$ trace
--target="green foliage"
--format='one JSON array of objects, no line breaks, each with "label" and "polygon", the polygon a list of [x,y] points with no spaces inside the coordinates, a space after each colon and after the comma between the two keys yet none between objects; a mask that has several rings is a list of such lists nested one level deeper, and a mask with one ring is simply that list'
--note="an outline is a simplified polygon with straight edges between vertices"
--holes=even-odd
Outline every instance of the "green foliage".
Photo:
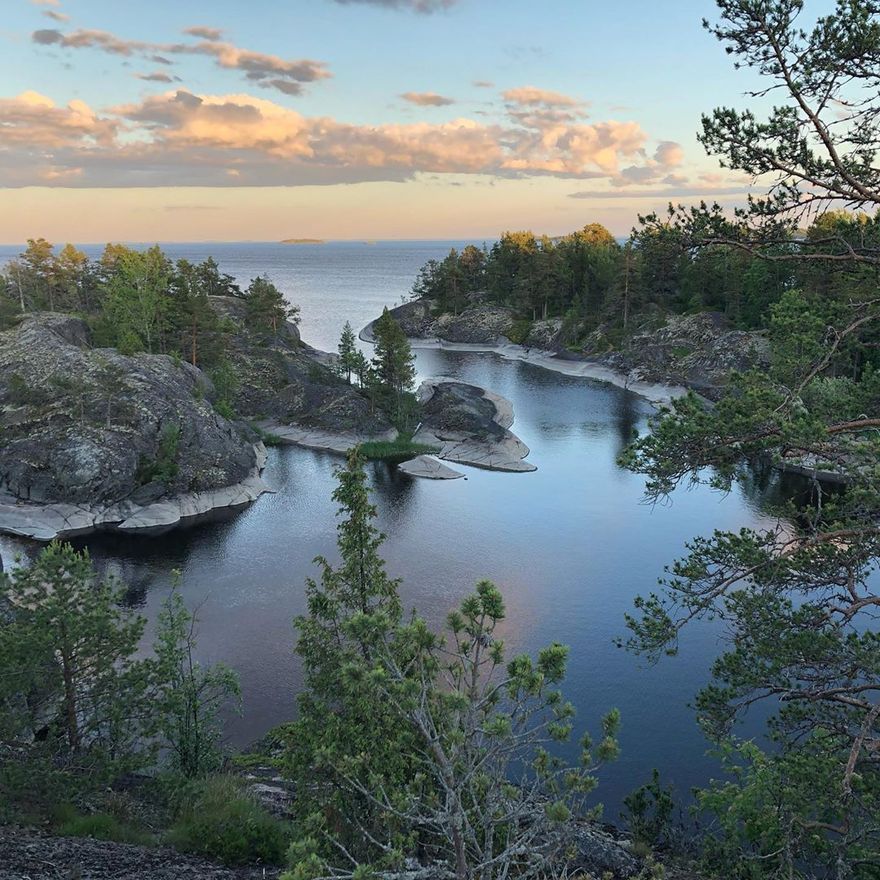
[{"label": "green foliage", "polygon": [[343,329],[338,347],[339,361],[339,369],[341,373],[345,375],[348,382],[351,381],[352,373],[356,375],[359,362],[355,334],[350,322],[346,321]]},{"label": "green foliage", "polygon": [[397,394],[401,394],[412,389],[415,375],[414,358],[408,341],[401,327],[385,307],[382,315],[376,322],[374,327],[375,339],[375,350],[373,365],[377,381],[382,388]]},{"label": "green foliage", "polygon": [[[735,376],[723,398],[711,409],[692,397],[676,402],[624,458],[629,466],[647,475],[649,496],[665,495],[682,482],[707,482],[725,491],[757,463],[809,473],[814,469],[834,472],[841,486],[835,491],[813,478],[804,492],[780,506],[778,524],[696,538],[654,594],[639,599],[629,619],[630,647],[651,656],[676,652],[680,635],[692,619],[723,620],[725,646],[696,702],[700,724],[721,749],[729,777],[699,794],[699,805],[717,819],[706,845],[709,868],[717,875],[744,879],[805,877],[874,878],[880,863],[880,707],[880,637],[873,612],[880,603],[874,578],[880,556],[880,392],[877,370],[880,217],[821,208],[880,207],[880,179],[873,158],[878,129],[876,90],[879,32],[876,3],[840,0],[831,12],[806,25],[803,0],[718,0],[720,22],[705,25],[724,43],[738,65],[756,71],[776,96],[764,119],[751,110],[718,109],[703,119],[702,143],[732,169],[774,181],[771,190],[728,217],[719,205],[670,208],[666,218],[646,217],[645,231],[674,239],[713,273],[737,277],[734,304],[744,322],[767,321],[772,352],[770,373]],[[735,739],[736,722],[758,701],[768,701],[768,750]],[[806,216],[813,221],[805,231],[796,227]],[[866,91],[852,103],[850,88]]]},{"label": "green foliage", "polygon": [[507,333],[508,338],[515,344],[524,344],[532,327],[532,322],[528,320],[523,319],[515,321],[512,325],[510,329]]},{"label": "green foliage", "polygon": [[567,648],[553,643],[533,659],[525,655],[506,660],[503,643],[495,634],[506,613],[499,590],[486,581],[449,616],[447,639],[434,634],[417,615],[402,622],[396,582],[388,579],[378,552],[382,538],[375,529],[361,460],[353,450],[334,496],[346,518],[339,524],[339,569],[322,560],[322,583],[308,582],[309,615],[297,620],[308,688],[301,698],[301,718],[289,728],[287,772],[302,785],[297,840],[290,850],[288,878],[311,878],[353,869],[349,858],[359,865],[358,874],[401,869],[406,853],[418,850],[428,861],[443,861],[458,878],[528,875],[560,869],[567,858],[578,822],[599,809],[586,810],[584,802],[596,785],[594,772],[600,763],[616,758],[619,715],[613,710],[603,719],[603,737],[596,746],[584,735],[578,760],[570,764],[554,754],[554,745],[570,739],[574,710],[557,689],[565,673]]},{"label": "green foliage", "polygon": [[364,798],[346,787],[346,779],[354,773],[359,778],[380,780],[393,788],[412,775],[411,734],[400,723],[376,689],[365,685],[363,663],[381,642],[383,629],[394,626],[401,616],[396,581],[388,577],[378,551],[384,538],[373,525],[377,510],[370,502],[361,458],[356,450],[350,451],[347,465],[336,474],[339,484],[333,496],[343,517],[336,528],[341,563],[335,568],[323,557],[316,560],[321,568],[321,582],[307,581],[308,614],[295,620],[299,635],[296,649],[305,669],[306,688],[299,697],[300,717],[289,728],[285,766],[290,777],[305,783],[295,804],[300,833],[304,837],[314,833],[321,837],[323,855],[330,857],[332,850],[323,839],[329,829],[366,862],[377,854],[360,832],[361,822],[371,827],[381,823],[381,814]]},{"label": "green foliage", "polygon": [[24,378],[19,373],[13,373],[8,377],[7,390],[8,399],[15,405],[24,405],[39,403],[39,393],[30,387]]},{"label": "green foliage", "polygon": [[0,578],[0,607],[8,617],[0,632],[0,741],[28,743],[5,754],[0,767],[0,800],[29,802],[34,789],[56,798],[77,787],[98,786],[122,772],[143,766],[151,759],[144,737],[153,732],[148,706],[152,672],[151,663],[136,656],[145,621],[121,608],[122,592],[115,584],[97,579],[88,555],[56,541],[44,549],[31,567],[19,568]]},{"label": "green foliage", "polygon": [[632,317],[650,309],[678,313],[709,309],[723,312],[735,326],[750,328],[765,326],[769,308],[793,282],[793,270],[772,267],[741,250],[722,245],[694,250],[680,227],[647,216],[622,248],[605,228],[596,223],[561,238],[536,237],[532,232],[505,232],[489,251],[466,248],[460,255],[455,250],[443,261],[430,261],[421,269],[412,294],[432,301],[437,312],[458,312],[474,299],[497,303],[514,309],[519,317],[509,338],[519,344],[525,339],[530,321],[552,317],[564,318],[567,339],[578,340],[600,326],[607,332],[627,327]]},{"label": "green foliage", "polygon": [[241,383],[238,375],[228,360],[221,359],[209,373],[216,395],[213,405],[216,411],[225,418],[232,420],[236,419],[235,402]]},{"label": "green foliage", "polygon": [[137,479],[139,485],[145,485],[154,482],[160,482],[168,485],[173,483],[179,472],[178,458],[181,429],[179,425],[168,424],[164,426],[160,433],[156,455],[152,460],[142,459],[138,466]]},{"label": "green foliage", "polygon": [[154,711],[159,719],[160,732],[174,769],[189,780],[220,769],[223,756],[220,745],[222,736],[221,711],[241,696],[238,676],[223,663],[204,667],[195,658],[197,616],[186,609],[181,596],[175,588],[164,602],[158,616],[154,647],[159,685],[154,700]]},{"label": "green foliage", "polygon": [[374,324],[375,350],[369,377],[369,387],[372,394],[379,398],[399,431],[406,432],[414,428],[417,405],[412,393],[415,377],[414,357],[408,340],[399,324],[385,307],[382,315]]},{"label": "green foliage", "polygon": [[113,273],[103,285],[103,320],[106,333],[123,353],[129,354],[139,351],[156,352],[161,350],[161,336],[169,306],[164,294],[170,282],[171,264],[157,245],[143,252],[126,249],[116,261]]},{"label": "green foliage", "polygon": [[623,817],[627,826],[637,841],[652,846],[656,846],[668,841],[671,830],[671,821],[674,808],[674,801],[670,787],[661,786],[659,771],[655,768],[652,772],[652,779],[623,798],[625,810]]},{"label": "green foliage", "polygon": [[370,441],[360,444],[358,448],[361,455],[367,460],[405,461],[419,455],[427,455],[436,454],[439,450],[432,446],[413,442],[409,437],[403,435],[392,441]]},{"label": "green foliage", "polygon": [[55,828],[56,833],[63,837],[82,837],[144,846],[154,844],[155,840],[150,834],[123,822],[109,813],[98,813],[82,814],[70,808],[59,811],[56,818],[57,824]]},{"label": "green foliage", "polygon": [[241,781],[231,776],[212,776],[192,783],[183,790],[176,819],[168,834],[168,841],[178,849],[221,861],[228,865],[242,865],[251,864],[282,865],[291,837],[289,826],[270,815],[243,790]]},{"label": "green foliage", "polygon": [[298,323],[299,307],[289,305],[283,295],[267,277],[261,276],[252,280],[244,295],[246,310],[246,322],[249,328],[258,333],[265,335],[277,335],[287,321]]}]

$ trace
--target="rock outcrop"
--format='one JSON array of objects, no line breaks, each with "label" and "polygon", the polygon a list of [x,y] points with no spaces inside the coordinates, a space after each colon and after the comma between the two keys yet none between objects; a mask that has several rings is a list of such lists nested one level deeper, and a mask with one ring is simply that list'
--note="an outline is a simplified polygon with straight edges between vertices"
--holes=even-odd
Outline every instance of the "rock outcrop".
[{"label": "rock outcrop", "polygon": [[[766,367],[769,363],[769,342],[762,334],[733,329],[727,319],[719,313],[704,312],[685,316],[669,316],[660,326],[647,328],[634,333],[618,349],[595,354],[594,360],[616,370],[628,373],[637,372],[643,381],[682,385],[712,399],[719,397],[731,371]],[[588,354],[602,351],[602,337],[600,331],[588,339],[585,349]]]},{"label": "rock outcrop", "polygon": [[[458,315],[434,313],[431,302],[420,298],[390,311],[410,339],[442,347],[490,350],[509,358],[526,360],[563,373],[613,382],[645,394],[649,399],[664,402],[689,388],[713,400],[720,397],[730,371],[766,367],[770,357],[767,339],[760,332],[735,330],[724,316],[713,311],[689,315],[652,316],[650,321],[620,342],[612,345],[603,327],[595,331],[575,347],[567,337],[561,318],[554,318],[526,323],[516,321],[512,310],[477,301]],[[361,339],[373,341],[372,323],[361,332]]]},{"label": "rock outcrop", "polygon": [[[457,343],[490,345],[506,341],[515,323],[514,310],[504,307],[486,304],[475,304],[456,315],[448,314],[434,315],[430,301],[422,299],[408,302],[389,311],[410,339],[442,340]],[[373,341],[373,322],[361,331],[361,338],[367,341]]]},{"label": "rock outcrop", "polygon": [[211,297],[212,307],[228,321],[233,330],[225,354],[238,380],[232,402],[237,413],[248,418],[273,424],[292,425],[335,433],[346,433],[372,436],[385,434],[391,427],[386,417],[372,407],[364,394],[336,374],[328,365],[334,358],[302,343],[296,326],[288,322],[276,335],[255,334],[245,325],[243,300],[231,297]]},{"label": "rock outcrop", "polygon": [[513,421],[513,406],[504,398],[482,388],[450,379],[433,379],[424,381],[417,394],[422,408],[422,421],[413,438],[415,442],[439,447],[438,457],[444,460],[488,469],[515,472],[528,472],[536,470],[535,466],[523,460],[529,453],[529,449],[509,428]]},{"label": "rock outcrop", "polygon": [[201,371],[164,355],[123,355],[113,349],[90,349],[88,327],[82,320],[66,315],[47,313],[25,317],[18,326],[0,334],[0,529],[41,539],[80,532],[111,524],[133,529],[163,526],[217,507],[246,503],[267,489],[259,478],[262,448],[250,431],[218,414],[212,406],[213,385]]}]

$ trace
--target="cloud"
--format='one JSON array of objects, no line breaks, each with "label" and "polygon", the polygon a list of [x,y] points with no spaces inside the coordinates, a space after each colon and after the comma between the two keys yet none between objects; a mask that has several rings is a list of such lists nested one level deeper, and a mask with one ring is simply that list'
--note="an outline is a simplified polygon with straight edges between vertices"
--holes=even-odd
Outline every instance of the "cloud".
[{"label": "cloud", "polygon": [[56,29],[44,29],[35,31],[32,35],[32,41],[41,45],[58,45],[63,48],[81,49],[86,48],[95,48],[108,53],[129,56],[135,53],[150,48],[150,44],[134,40],[125,40],[105,31],[93,29],[79,29],[69,34],[65,34]]},{"label": "cloud", "polygon": [[60,0],[29,0],[33,5],[40,6],[47,6],[56,7],[60,6]]},{"label": "cloud", "polygon": [[[55,29],[43,29],[32,32],[32,42],[41,45],[54,45],[69,49],[92,49],[125,57],[141,55],[158,63],[171,64],[167,56],[184,55],[198,55],[210,57],[221,68],[240,71],[250,80],[255,81],[261,88],[274,89],[289,95],[299,95],[302,91],[302,85],[332,76],[325,63],[308,59],[284,59],[278,56],[241,48],[231,43],[212,39],[203,39],[195,43],[173,43],[161,44],[121,38],[107,31],[92,29],[78,29],[68,33]],[[219,33],[216,29],[197,27],[188,29],[189,34]]]},{"label": "cloud", "polygon": [[491,81],[485,80],[474,80],[472,83],[473,86],[479,88],[493,88],[495,84]]},{"label": "cloud", "polygon": [[49,97],[28,90],[14,98],[0,98],[0,128],[3,132],[3,144],[0,150],[0,179],[9,186],[43,185],[67,186],[80,184],[83,173],[82,161],[91,154],[102,156],[113,150],[119,128],[119,121],[100,117],[82,101],[71,101],[66,107],[58,107]]},{"label": "cloud", "polygon": [[44,10],[42,14],[47,17],[57,22],[65,22],[69,20],[69,16],[61,12],[54,10],[48,9],[50,10]]},{"label": "cloud", "polygon": [[406,9],[425,14],[431,13],[449,8],[456,4],[459,0],[333,0],[340,5],[368,5],[391,9]]},{"label": "cloud", "polygon": [[147,74],[139,73],[135,74],[136,78],[144,81],[151,82],[171,83],[175,81],[180,81],[180,77],[175,77],[161,71],[157,71]]},{"label": "cloud", "polygon": [[216,41],[220,40],[223,34],[222,30],[218,28],[206,26],[191,26],[183,30],[183,33],[189,35],[209,40]]},{"label": "cloud", "polygon": [[662,141],[658,146],[655,153],[654,158],[657,163],[666,168],[673,168],[681,165],[684,160],[684,153],[683,149],[679,143],[671,141]]},{"label": "cloud", "polygon": [[447,106],[456,103],[455,99],[440,95],[434,92],[416,92],[411,91],[400,94],[400,97],[406,101],[413,104],[424,107],[435,106]]},{"label": "cloud", "polygon": [[[180,88],[112,108],[100,116],[79,101],[60,108],[47,98],[31,93],[0,102],[0,128],[4,133],[4,148],[0,156],[0,186],[19,186],[37,182],[68,186],[283,185],[329,184],[378,180],[402,181],[420,174],[471,174],[498,177],[552,176],[571,179],[642,180],[632,169],[654,164],[645,154],[648,136],[636,122],[589,122],[533,113],[511,114],[501,122],[480,122],[467,117],[436,123],[359,125],[323,116],[306,116],[269,100],[246,94],[202,95]],[[54,174],[67,176],[47,177],[50,166]]]},{"label": "cloud", "polygon": [[532,86],[526,86],[505,90],[501,96],[509,103],[524,106],[567,107],[573,107],[582,106],[583,102],[561,93]]}]

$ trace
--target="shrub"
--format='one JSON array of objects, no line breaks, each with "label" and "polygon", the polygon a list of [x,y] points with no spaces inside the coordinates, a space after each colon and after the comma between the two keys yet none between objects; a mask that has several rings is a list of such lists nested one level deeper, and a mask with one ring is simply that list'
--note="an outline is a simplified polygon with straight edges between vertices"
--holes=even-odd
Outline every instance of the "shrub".
[{"label": "shrub", "polygon": [[177,818],[169,834],[169,842],[179,849],[218,859],[228,865],[239,865],[251,863],[282,864],[291,839],[290,826],[273,817],[242,790],[240,782],[231,776],[212,776],[186,786],[181,795]]},{"label": "shrub", "polygon": [[532,325],[530,321],[525,319],[521,319],[514,322],[506,334],[509,340],[515,344],[522,345],[527,338],[531,329]]},{"label": "shrub", "polygon": [[154,460],[141,459],[138,467],[137,478],[139,484],[144,485],[154,482],[169,484],[173,482],[179,471],[178,455],[181,430],[179,425],[166,425],[162,430],[160,437],[156,456]]},{"label": "shrub", "polygon": [[215,411],[222,417],[233,422],[237,418],[236,414],[231,404],[226,399],[219,399],[214,405]]},{"label": "shrub", "polygon": [[117,818],[107,813],[81,814],[71,807],[62,807],[57,814],[57,831],[60,836],[71,837],[80,837],[134,844],[147,845],[154,842],[151,835],[121,821]]}]

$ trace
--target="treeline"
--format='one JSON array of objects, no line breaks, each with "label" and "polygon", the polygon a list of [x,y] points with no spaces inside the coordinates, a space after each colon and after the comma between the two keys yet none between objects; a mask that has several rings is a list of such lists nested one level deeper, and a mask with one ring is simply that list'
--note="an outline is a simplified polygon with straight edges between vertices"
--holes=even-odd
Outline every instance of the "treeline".
[{"label": "treeline", "polygon": [[[454,249],[442,260],[431,260],[421,269],[412,291],[414,297],[424,297],[436,302],[438,310],[457,314],[477,299],[513,308],[524,321],[563,318],[572,342],[602,324],[625,329],[644,312],[683,313],[707,310],[722,312],[739,329],[765,328],[771,308],[787,290],[799,289],[810,295],[839,296],[865,282],[858,272],[819,262],[772,260],[773,256],[783,257],[792,250],[792,242],[779,241],[758,255],[731,244],[696,244],[684,229],[654,216],[645,217],[626,242],[620,244],[604,226],[594,223],[566,236],[551,238],[528,231],[506,232],[491,247]],[[880,249],[880,219],[841,211],[829,211],[795,236],[818,254],[843,242],[874,242]]]},{"label": "treeline", "polygon": [[22,313],[44,311],[74,313],[86,319],[92,327],[95,345],[118,348],[124,354],[143,352],[177,355],[196,366],[208,369],[222,365],[224,342],[230,329],[210,303],[210,296],[232,296],[243,300],[247,326],[257,333],[276,333],[286,320],[297,320],[298,310],[287,303],[282,293],[266,277],[256,277],[244,291],[230,275],[221,272],[212,257],[199,264],[183,259],[172,261],[157,245],[141,252],[120,244],[108,244],[97,261],[69,243],[56,254],[52,244],[42,238],[29,240],[25,251],[0,272],[0,327],[9,326]]}]

